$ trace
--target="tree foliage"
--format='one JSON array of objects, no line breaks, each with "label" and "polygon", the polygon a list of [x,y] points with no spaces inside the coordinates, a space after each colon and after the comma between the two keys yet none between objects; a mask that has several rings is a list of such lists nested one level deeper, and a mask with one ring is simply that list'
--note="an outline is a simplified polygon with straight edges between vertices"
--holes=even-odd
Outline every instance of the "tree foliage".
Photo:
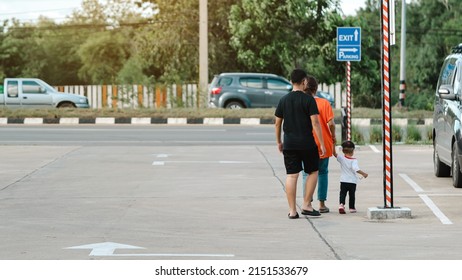
[{"label": "tree foliage", "polygon": [[209,43],[208,47],[209,53],[209,74],[212,75],[218,74],[224,72],[235,72],[246,71],[248,70],[244,63],[237,60],[237,51],[231,47],[230,43],[232,35],[230,31],[229,20],[229,15],[231,7],[240,4],[241,0],[216,0],[214,1],[208,1],[208,19]]},{"label": "tree foliage", "polygon": [[326,32],[325,17],[329,8],[335,2],[327,0],[309,0],[294,0],[282,2],[275,0],[263,0],[259,1],[243,0],[240,5],[233,5],[229,17],[231,37],[230,45],[237,50],[238,60],[251,71],[274,73],[287,76],[291,69],[305,66],[311,57],[315,57],[317,40],[321,38]]},{"label": "tree foliage", "polygon": [[125,63],[130,56],[130,43],[119,33],[104,32],[103,34],[96,33],[89,38],[79,49],[78,53],[83,64],[79,71],[79,76],[84,79],[90,80],[94,83],[108,84],[115,83],[118,73],[123,67]]},{"label": "tree foliage", "polygon": [[[406,93],[405,106],[410,109],[420,109],[433,110],[433,97],[440,69],[445,56],[450,53],[452,47],[460,43],[459,39],[462,32],[457,14],[462,13],[462,2],[455,0],[436,1],[432,0],[417,0],[407,4],[406,17],[407,21],[406,26]],[[352,62],[351,79],[351,88],[353,96],[353,101],[355,106],[378,108],[382,107],[381,72],[381,0],[367,0],[365,8],[361,8],[355,16],[350,16],[344,19],[344,26],[360,26],[362,33],[362,57],[360,62]],[[398,102],[400,76],[401,10],[402,5],[401,1],[396,1],[396,19],[395,23],[397,35],[396,40],[396,45],[391,47],[391,81],[392,105]]]}]

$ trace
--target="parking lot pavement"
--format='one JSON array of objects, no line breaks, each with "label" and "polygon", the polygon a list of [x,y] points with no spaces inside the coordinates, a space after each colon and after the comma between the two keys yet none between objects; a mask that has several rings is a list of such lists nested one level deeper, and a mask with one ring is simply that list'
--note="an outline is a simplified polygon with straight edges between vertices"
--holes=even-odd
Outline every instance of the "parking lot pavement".
[{"label": "parking lot pavement", "polygon": [[[432,173],[432,150],[430,146],[394,146],[394,207],[410,207],[414,218],[376,221],[367,219],[367,207],[383,206],[383,173],[381,147],[359,146],[356,152],[361,168],[369,173],[369,177],[360,181],[357,192],[357,213],[341,215],[337,212],[339,166],[333,157],[330,162],[328,205],[332,211],[317,218],[287,219],[287,204],[283,185],[285,174],[282,157],[274,145],[250,146],[127,146],[122,147],[78,146],[55,147],[47,146],[0,146],[2,180],[0,184],[0,237],[3,241],[0,245],[0,259],[241,259],[291,259],[324,260],[347,259],[462,259],[459,237],[461,229],[460,204],[461,190],[452,187],[449,178],[435,178]],[[428,203],[428,198],[452,223],[444,224]],[[126,248],[107,249],[115,244],[124,244]],[[94,244],[102,246],[104,250],[96,250]],[[301,189],[297,203],[301,204]]]},{"label": "parking lot pavement", "polygon": [[[360,147],[355,155],[359,160],[361,168],[369,173],[369,177],[360,181],[357,190],[357,197],[358,213],[353,214],[339,215],[337,211],[329,215],[323,215],[323,219],[316,220],[315,225],[322,235],[326,237],[342,259],[461,259],[456,233],[460,228],[462,220],[459,215],[461,208],[457,200],[461,198],[461,190],[453,188],[449,178],[436,178],[433,174],[432,150],[431,146],[415,146],[395,145],[393,153],[394,174],[393,185],[393,193],[394,207],[407,207],[411,209],[413,219],[369,220],[366,215],[368,207],[384,207],[383,180],[383,169],[381,147],[374,147],[364,146]],[[337,210],[338,189],[331,180],[329,194],[329,203],[332,209]],[[330,180],[338,178],[340,170],[337,163],[333,159],[330,164]],[[452,224],[445,224],[436,214],[434,209],[439,209],[442,214],[450,220]],[[422,197],[426,197],[433,202],[433,207],[428,206]]]}]

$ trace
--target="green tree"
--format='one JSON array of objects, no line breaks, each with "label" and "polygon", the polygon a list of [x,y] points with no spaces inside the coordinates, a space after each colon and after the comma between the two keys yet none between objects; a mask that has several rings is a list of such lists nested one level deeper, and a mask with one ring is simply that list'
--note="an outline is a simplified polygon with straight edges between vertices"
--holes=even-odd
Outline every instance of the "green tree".
[{"label": "green tree", "polygon": [[382,106],[381,65],[381,49],[382,45],[381,34],[381,11],[378,7],[378,0],[367,0],[365,8],[359,10],[357,16],[351,17],[344,22],[351,26],[361,26],[361,46],[362,50],[361,62],[351,62],[351,89],[354,105],[360,107],[380,108]]},{"label": "green tree", "polygon": [[82,78],[87,79],[94,83],[103,84],[108,84],[115,83],[118,74],[130,56],[130,44],[119,32],[103,32],[101,33],[97,33],[89,38],[80,48],[78,52],[81,58],[83,65],[79,72],[79,74]]},{"label": "green tree", "polygon": [[89,32],[85,32],[65,24],[58,24],[49,19],[41,18],[35,28],[35,34],[38,47],[42,50],[42,57],[35,57],[34,61],[43,64],[37,76],[54,85],[76,85],[85,83],[78,76],[78,72],[82,64],[77,52],[78,48],[86,39]]},{"label": "green tree", "polygon": [[[137,30],[139,30],[139,26],[145,24],[145,19],[141,16],[140,11],[134,1],[126,0],[114,0],[103,3],[96,0],[87,0],[82,3],[82,9],[74,12],[70,19],[69,24],[88,33],[92,32],[80,46],[77,51],[81,61],[81,67],[79,70],[79,77],[90,83],[117,83],[120,78],[131,80],[138,78],[143,80],[146,77],[140,77],[139,70],[132,67],[133,61],[137,61],[137,53],[132,42]],[[129,73],[132,69],[135,73]],[[123,70],[123,74],[118,72]],[[124,64],[130,62],[127,66]]]},{"label": "green tree", "polygon": [[461,30],[459,16],[462,11],[462,2],[455,0],[439,1],[421,0],[408,3],[407,16],[407,38],[406,81],[407,85],[406,92],[406,107],[413,109],[423,109],[432,110],[435,90],[441,66],[445,57],[451,52],[451,48],[460,43]]},{"label": "green tree", "polygon": [[144,72],[146,65],[142,58],[138,56],[134,56],[132,55],[124,64],[118,73],[117,78],[117,82],[121,84],[125,84],[129,85],[136,84],[144,84],[146,85],[154,83],[153,77],[148,77]]},{"label": "green tree", "polygon": [[108,23],[108,16],[105,12],[105,8],[103,4],[97,0],[83,0],[81,8],[74,11],[73,12],[69,19],[69,23],[75,25],[79,25],[82,27],[86,27],[86,25],[90,25],[94,28],[98,28],[100,32],[103,31]]},{"label": "green tree", "polygon": [[237,59],[237,51],[230,46],[231,36],[228,18],[231,7],[240,3],[242,0],[216,0],[214,1],[208,1],[208,18],[209,20],[208,25],[209,33],[208,37],[209,41],[208,47],[209,51],[209,75],[211,79],[213,75],[225,72],[244,72],[248,71],[247,67]]},{"label": "green tree", "polygon": [[149,24],[143,26],[139,31],[134,38],[134,45],[138,56],[142,57],[146,63],[144,70],[145,75],[159,82],[164,82],[168,83],[184,81],[197,81],[198,75],[198,44],[199,40],[198,31],[198,23],[199,19],[198,12],[198,1],[188,0],[179,1],[163,0],[158,0],[154,1],[142,1],[145,2],[154,3],[157,11],[149,21]]},{"label": "green tree", "polygon": [[343,20],[338,12],[331,12],[326,14],[324,20],[319,24],[323,26],[322,29],[324,32],[319,33],[310,43],[310,55],[303,64],[306,69],[323,83],[332,84],[344,80],[346,71],[345,64],[336,60],[336,37],[337,27],[346,26],[354,26],[345,22],[349,19]]},{"label": "green tree", "polygon": [[38,56],[40,59],[43,54],[34,34],[34,28],[29,25],[23,24],[18,21],[13,19],[14,20],[4,22],[1,45],[0,46],[0,59],[2,70],[4,77],[21,77],[30,75],[35,76],[39,71],[42,66],[37,58]]},{"label": "green tree", "polygon": [[326,14],[337,1],[321,0],[292,0],[284,2],[273,0],[263,0],[259,1],[247,0],[242,0],[242,4],[233,5],[229,18],[231,30],[231,44],[237,51],[239,61],[248,67],[250,71],[268,72],[286,76],[294,67],[304,67],[311,57],[316,57],[316,41],[326,30],[324,22]]},{"label": "green tree", "polygon": [[[145,26],[136,34],[135,41],[138,54],[145,61],[144,74],[160,82],[183,80],[182,81],[198,81],[199,41],[199,22],[198,0],[169,1],[165,0],[140,0],[139,6],[148,3],[153,5],[156,11]],[[215,74],[223,72],[242,71],[249,71],[244,65],[237,60],[237,53],[230,45],[231,35],[228,21],[229,13],[232,5],[239,4],[242,0],[217,0],[208,2],[208,21],[209,79]]]}]

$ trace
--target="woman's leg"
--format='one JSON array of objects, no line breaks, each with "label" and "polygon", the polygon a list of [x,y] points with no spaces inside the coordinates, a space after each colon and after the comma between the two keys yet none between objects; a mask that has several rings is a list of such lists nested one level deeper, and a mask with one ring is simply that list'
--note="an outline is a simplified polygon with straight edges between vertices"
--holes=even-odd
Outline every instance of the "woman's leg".
[{"label": "woman's leg", "polygon": [[320,159],[319,165],[318,180],[317,195],[318,199],[320,202],[320,208],[325,208],[325,201],[327,200],[328,182],[328,172],[329,158],[324,158],[326,159]]}]

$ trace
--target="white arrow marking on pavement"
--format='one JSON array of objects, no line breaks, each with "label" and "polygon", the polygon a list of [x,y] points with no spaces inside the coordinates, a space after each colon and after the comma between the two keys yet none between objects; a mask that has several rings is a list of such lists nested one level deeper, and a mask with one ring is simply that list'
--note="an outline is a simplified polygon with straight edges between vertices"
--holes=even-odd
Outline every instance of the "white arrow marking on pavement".
[{"label": "white arrow marking on pavement", "polygon": [[114,251],[117,249],[144,249],[146,248],[123,244],[110,242],[105,242],[103,243],[97,243],[84,245],[65,248],[66,249],[90,249],[92,250],[89,255],[90,256],[109,256],[114,255]]},{"label": "white arrow marking on pavement", "polygon": [[236,255],[230,254],[169,254],[171,253],[161,254],[157,253],[157,254],[114,254],[115,249],[146,249],[142,247],[110,242],[105,242],[103,243],[97,243],[78,246],[63,248],[66,249],[90,249],[91,251],[89,255],[90,256],[109,257],[107,256],[120,257],[233,257]]},{"label": "white arrow marking on pavement", "polygon": [[340,48],[339,50],[342,52],[354,52],[354,53],[358,51],[358,49],[356,48]]}]

